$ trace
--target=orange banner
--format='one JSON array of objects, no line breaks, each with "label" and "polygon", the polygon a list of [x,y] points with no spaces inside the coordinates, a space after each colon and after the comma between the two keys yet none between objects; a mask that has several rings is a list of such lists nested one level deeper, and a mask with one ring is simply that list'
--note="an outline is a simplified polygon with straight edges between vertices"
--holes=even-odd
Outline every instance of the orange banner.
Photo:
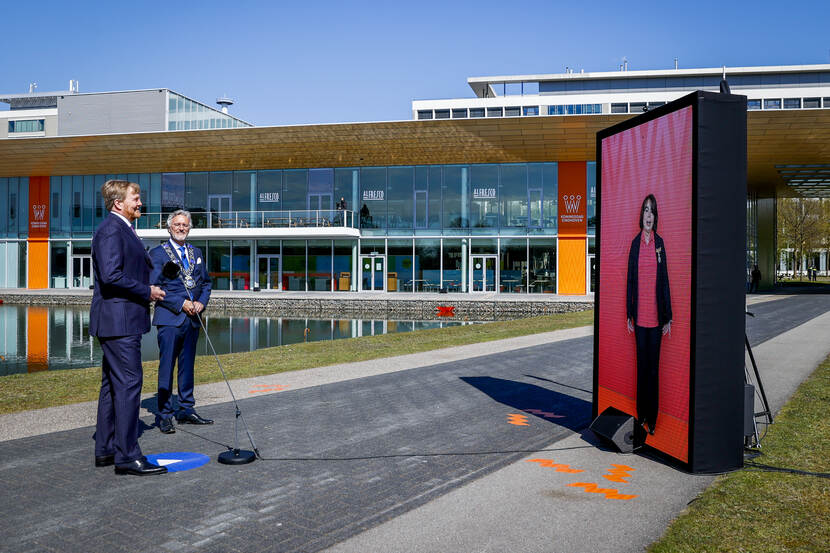
[{"label": "orange banner", "polygon": [[29,176],[29,238],[42,239],[48,239],[49,235],[49,206],[50,202],[49,191],[49,176]]},{"label": "orange banner", "polygon": [[49,230],[50,185],[48,176],[29,176],[29,209],[28,288],[49,288],[49,248],[48,244]]},{"label": "orange banner", "polygon": [[558,231],[560,235],[572,235],[586,236],[587,230],[586,161],[578,162],[558,162]]}]

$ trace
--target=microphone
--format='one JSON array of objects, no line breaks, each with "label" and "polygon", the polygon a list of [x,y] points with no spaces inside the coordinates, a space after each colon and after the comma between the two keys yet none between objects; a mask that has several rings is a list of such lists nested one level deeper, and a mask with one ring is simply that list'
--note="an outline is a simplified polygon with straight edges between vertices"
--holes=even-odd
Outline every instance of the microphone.
[{"label": "microphone", "polygon": [[174,280],[178,278],[181,270],[180,266],[176,263],[172,261],[167,261],[164,265],[162,269],[162,273],[164,277],[170,280]]},{"label": "microphone", "polygon": [[[218,455],[218,462],[223,464],[232,465],[246,464],[254,461],[257,457],[261,457],[248,428],[230,384],[210,338],[201,316],[198,312],[196,316],[204,333],[207,342],[229,390],[235,409],[235,442],[234,447]],[[162,267],[162,275],[169,280],[180,279],[183,284],[189,300],[194,301],[190,290],[187,286],[179,264],[168,260]],[[241,420],[254,451],[242,450],[238,447],[238,420]]]}]

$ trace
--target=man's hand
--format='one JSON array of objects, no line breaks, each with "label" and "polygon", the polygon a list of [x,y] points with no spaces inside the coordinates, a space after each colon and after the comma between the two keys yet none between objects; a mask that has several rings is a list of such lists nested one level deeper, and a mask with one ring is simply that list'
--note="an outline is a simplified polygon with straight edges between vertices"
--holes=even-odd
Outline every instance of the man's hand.
[{"label": "man's hand", "polygon": [[205,308],[205,307],[202,303],[198,301],[194,301],[193,303],[194,309],[194,313],[198,314],[202,312]]},{"label": "man's hand", "polygon": [[150,301],[157,301],[164,298],[167,293],[159,287],[151,284],[150,289]]},{"label": "man's hand", "polygon": [[183,303],[182,307],[182,311],[184,311],[187,315],[191,316],[195,314],[195,308],[193,302],[189,300],[185,300]]}]

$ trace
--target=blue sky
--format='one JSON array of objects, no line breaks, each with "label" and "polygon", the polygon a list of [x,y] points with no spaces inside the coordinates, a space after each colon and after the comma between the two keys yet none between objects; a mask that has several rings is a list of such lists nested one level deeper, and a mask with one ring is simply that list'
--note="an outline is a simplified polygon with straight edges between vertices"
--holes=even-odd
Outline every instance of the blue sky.
[{"label": "blue sky", "polygon": [[471,76],[564,72],[565,66],[588,71],[614,71],[626,57],[631,69],[670,69],[676,56],[681,68],[704,67],[830,63],[830,1],[807,0],[795,3],[708,1],[689,2],[425,1],[407,3],[358,1],[258,2],[156,2],[54,2],[49,0],[35,3],[9,2],[1,10],[4,28],[0,38],[0,93],[26,93],[29,82],[38,82],[38,91],[67,90],[70,78],[79,80],[81,92],[167,87],[209,104],[225,93],[235,99],[234,114],[257,125],[273,125],[410,119],[411,100],[473,96],[465,80]]}]

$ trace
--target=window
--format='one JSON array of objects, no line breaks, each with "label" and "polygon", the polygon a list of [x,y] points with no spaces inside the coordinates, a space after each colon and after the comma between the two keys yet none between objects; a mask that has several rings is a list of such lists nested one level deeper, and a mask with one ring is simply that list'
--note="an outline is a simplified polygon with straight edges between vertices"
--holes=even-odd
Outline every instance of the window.
[{"label": "window", "polygon": [[630,104],[630,112],[636,114],[642,113],[642,112],[646,111],[646,103],[644,102],[633,102],[631,103]]},{"label": "window", "polygon": [[470,118],[477,118],[484,117],[485,115],[485,109],[483,108],[470,108],[469,113]]},{"label": "window", "polygon": [[653,109],[660,106],[665,105],[666,102],[658,101],[654,102],[648,102],[648,107],[649,109]]},{"label": "window", "polygon": [[44,131],[45,121],[44,119],[38,119],[34,120],[24,120],[8,121],[8,133],[23,133],[42,132]]},{"label": "window", "polygon": [[820,98],[804,98],[803,101],[803,107],[806,108],[819,108],[820,106]]},{"label": "window", "polygon": [[611,106],[611,113],[628,113],[628,105],[625,103],[612,103]]},{"label": "window", "polygon": [[505,116],[510,117],[517,117],[521,115],[521,110],[519,106],[509,106],[511,107],[506,107],[504,108],[505,112]]},{"label": "window", "polygon": [[434,118],[433,117],[432,110],[418,110],[417,114],[417,118],[420,120],[425,120]]},{"label": "window", "polygon": [[784,98],[784,109],[801,109],[801,98]]},{"label": "window", "polygon": [[823,100],[823,107],[826,108],[830,108],[830,97],[824,97]]},{"label": "window", "polygon": [[779,99],[765,99],[764,102],[764,108],[765,110],[770,109],[781,109],[781,100]]},{"label": "window", "polygon": [[761,108],[761,100],[759,99],[752,99],[747,101],[747,109],[750,110],[760,110]]},{"label": "window", "polygon": [[522,82],[522,95],[539,95],[539,83],[534,81],[535,82]]},{"label": "window", "polygon": [[502,117],[502,108],[500,107],[497,107],[493,108],[487,108],[487,117]]},{"label": "window", "polygon": [[[548,106],[548,115],[571,115],[594,114],[599,114],[602,112],[602,108],[601,104],[571,104],[567,105]],[[627,104],[616,104],[622,106],[623,111],[619,111],[626,114]]]},{"label": "window", "polygon": [[535,116],[539,115],[539,107],[537,106],[525,106],[523,109],[523,115],[526,116]]},{"label": "window", "polygon": [[455,108],[457,109],[452,109],[452,118],[467,118],[467,109],[465,108]]},{"label": "window", "polygon": [[435,119],[449,119],[450,117],[450,110],[448,109],[436,109],[434,113],[435,113]]}]

